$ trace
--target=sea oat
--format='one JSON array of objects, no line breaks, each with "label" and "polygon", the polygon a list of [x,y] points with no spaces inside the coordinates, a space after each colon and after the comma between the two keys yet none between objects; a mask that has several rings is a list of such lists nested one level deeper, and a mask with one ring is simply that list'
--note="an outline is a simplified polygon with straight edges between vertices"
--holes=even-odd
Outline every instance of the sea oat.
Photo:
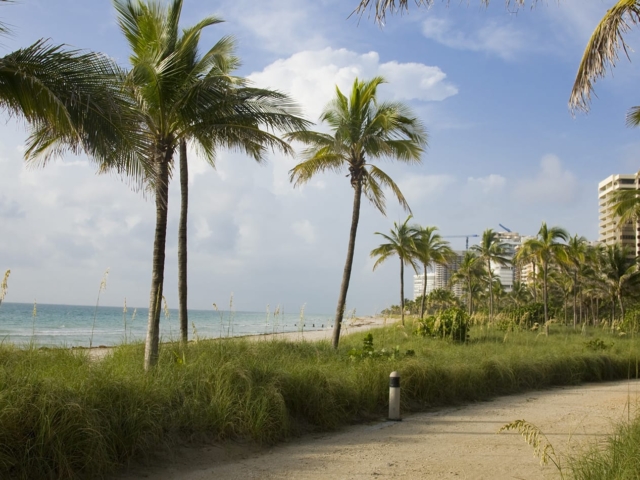
[{"label": "sea oat", "polygon": [[8,283],[7,283],[9,276],[11,272],[10,270],[7,270],[4,275],[4,277],[2,283],[0,283],[0,305],[2,304],[6,296],[6,295],[8,288]]}]

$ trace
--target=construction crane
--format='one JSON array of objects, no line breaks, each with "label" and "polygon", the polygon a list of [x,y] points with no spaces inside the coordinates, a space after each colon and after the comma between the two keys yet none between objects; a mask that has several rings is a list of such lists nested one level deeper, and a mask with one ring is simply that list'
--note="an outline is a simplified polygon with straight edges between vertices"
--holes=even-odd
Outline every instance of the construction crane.
[{"label": "construction crane", "polygon": [[507,232],[509,233],[513,233],[512,232],[510,229],[499,223],[499,226]]},{"label": "construction crane", "polygon": [[469,246],[469,238],[472,237],[479,237],[479,235],[477,234],[471,234],[467,235],[445,235],[441,237],[444,238],[466,238],[466,248],[464,249],[468,250]]}]

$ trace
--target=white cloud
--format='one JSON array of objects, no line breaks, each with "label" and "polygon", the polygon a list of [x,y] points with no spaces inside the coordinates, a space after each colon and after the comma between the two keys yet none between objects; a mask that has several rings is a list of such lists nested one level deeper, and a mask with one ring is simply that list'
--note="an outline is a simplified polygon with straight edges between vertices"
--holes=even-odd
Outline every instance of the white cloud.
[{"label": "white cloud", "polygon": [[325,105],[334,97],[336,84],[343,92],[348,91],[356,77],[367,79],[379,75],[385,76],[389,83],[381,87],[379,93],[380,97],[401,100],[441,101],[458,93],[458,89],[446,80],[446,75],[439,67],[416,63],[381,62],[377,51],[361,54],[345,49],[326,48],[321,50],[299,52],[285,59],[280,59],[267,66],[262,71],[252,73],[249,77],[257,86],[275,88],[288,93],[302,106],[307,117],[314,120],[318,118]]},{"label": "white cloud", "polygon": [[506,178],[500,175],[496,174],[490,174],[490,175],[483,177],[476,178],[472,177],[467,178],[468,184],[472,187],[478,187],[484,194],[495,193],[501,191],[504,187],[506,183]]},{"label": "white cloud", "polygon": [[540,170],[536,176],[527,180],[521,180],[517,182],[514,194],[516,199],[529,203],[543,203],[566,204],[574,202],[578,193],[578,183],[574,174],[568,170],[564,169],[560,160],[556,155],[549,154],[542,157],[540,164]]},{"label": "white cloud", "polygon": [[[225,7],[225,12],[229,13],[229,19],[235,24],[239,24],[260,40],[261,47],[269,51],[277,53],[289,53],[303,49],[321,48],[329,43],[318,27],[317,20],[320,13],[314,6],[298,0],[274,0],[267,2],[257,2],[253,0],[234,0]],[[314,24],[314,28],[309,27]]]},{"label": "white cloud", "polygon": [[299,237],[309,244],[315,243],[316,237],[315,229],[308,219],[303,221],[295,222],[291,226],[292,231]]},{"label": "white cloud", "polygon": [[443,193],[449,186],[455,182],[455,178],[450,175],[439,174],[441,175],[412,175],[404,178],[397,182],[398,185],[410,204],[413,202],[419,202],[426,198],[437,196]]},{"label": "white cloud", "polygon": [[484,52],[508,60],[512,59],[526,46],[525,35],[511,24],[502,24],[493,20],[485,23],[482,27],[465,32],[455,28],[451,22],[443,18],[429,17],[424,21],[422,32],[425,37],[454,49]]}]

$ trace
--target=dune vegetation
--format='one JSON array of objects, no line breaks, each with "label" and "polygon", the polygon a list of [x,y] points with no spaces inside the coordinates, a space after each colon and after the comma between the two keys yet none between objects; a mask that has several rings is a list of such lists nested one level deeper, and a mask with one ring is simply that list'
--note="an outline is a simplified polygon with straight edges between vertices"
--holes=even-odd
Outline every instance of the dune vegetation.
[{"label": "dune vegetation", "polygon": [[367,334],[346,336],[337,351],[327,342],[249,341],[241,338],[193,342],[184,348],[178,343],[161,345],[158,368],[143,375],[144,344],[124,345],[102,360],[92,360],[85,351],[61,349],[17,349],[6,344],[0,351],[0,478],[99,478],[136,462],[170,451],[172,446],[192,442],[247,440],[262,444],[272,444],[306,432],[332,430],[358,421],[384,419],[387,407],[389,372],[396,370],[402,374],[402,412],[422,411],[431,407],[483,400],[496,396],[561,385],[637,377],[640,350],[636,336],[621,336],[606,329],[592,329],[576,333],[573,329],[553,324],[548,336],[522,329],[507,332],[488,325],[472,326],[467,342],[454,342],[448,337],[415,334],[419,323],[409,318],[404,328],[397,322]]}]

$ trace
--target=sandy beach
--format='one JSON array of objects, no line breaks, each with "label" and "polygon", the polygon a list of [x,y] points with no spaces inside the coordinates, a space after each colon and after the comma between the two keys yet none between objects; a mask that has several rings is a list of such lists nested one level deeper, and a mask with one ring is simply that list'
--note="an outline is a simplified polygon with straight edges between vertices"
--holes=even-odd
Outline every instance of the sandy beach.
[{"label": "sandy beach", "polygon": [[[333,328],[326,328],[321,330],[309,330],[298,332],[292,332],[252,335],[233,338],[242,338],[254,341],[286,340],[291,341],[305,341],[309,342],[327,340],[332,338]],[[344,320],[341,332],[341,336],[361,332],[391,324],[397,320],[390,320],[384,317],[375,316],[369,317],[357,317],[353,319]],[[86,351],[91,358],[96,359],[104,358],[107,355],[112,352],[115,347],[100,346],[96,347],[75,349],[79,351]]]}]

